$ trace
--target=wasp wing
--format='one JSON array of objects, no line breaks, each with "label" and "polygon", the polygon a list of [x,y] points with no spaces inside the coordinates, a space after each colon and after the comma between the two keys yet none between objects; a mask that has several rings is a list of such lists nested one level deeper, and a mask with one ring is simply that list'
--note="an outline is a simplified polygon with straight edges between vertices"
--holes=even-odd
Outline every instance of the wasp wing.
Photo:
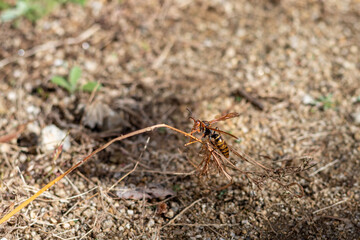
[{"label": "wasp wing", "polygon": [[209,129],[213,131],[214,131],[224,134],[228,135],[236,139],[237,139],[239,138],[229,133],[223,131],[215,128],[207,127]]},{"label": "wasp wing", "polygon": [[233,113],[229,113],[213,120],[209,121],[209,124],[216,123],[214,122],[222,121],[236,117],[240,116],[240,114],[235,112],[231,112]]}]

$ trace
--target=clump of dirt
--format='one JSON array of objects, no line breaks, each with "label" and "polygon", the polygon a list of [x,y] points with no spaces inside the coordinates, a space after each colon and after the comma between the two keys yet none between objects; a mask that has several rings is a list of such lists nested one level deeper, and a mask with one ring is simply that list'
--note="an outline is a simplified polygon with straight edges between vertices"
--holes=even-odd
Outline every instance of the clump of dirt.
[{"label": "clump of dirt", "polygon": [[[85,239],[169,239],[275,239],[360,239],[359,189],[360,155],[360,60],[359,56],[360,26],[360,3],[356,1],[190,1],[115,1],[89,0],[84,7],[69,3],[33,24],[25,19],[12,23],[2,23],[0,37],[0,136],[7,136],[0,146],[1,203],[0,212],[2,216],[54,178],[95,149],[116,136],[159,123],[165,123],[190,133],[193,123],[186,108],[191,109],[198,119],[209,120],[230,112],[240,112],[239,117],[220,122],[215,126],[238,137],[237,140],[221,135],[229,145],[249,155],[265,166],[281,169],[294,169],[302,164],[302,156],[310,156],[317,165],[310,169],[292,174],[288,181],[300,184],[305,192],[303,198],[297,198],[273,181],[265,182],[260,189],[244,175],[234,170],[228,170],[234,183],[225,189],[218,190],[229,182],[222,174],[213,174],[205,178],[200,178],[191,162],[199,162],[200,143],[184,147],[189,138],[163,129],[117,142],[98,154],[36,200],[25,209],[0,227],[0,235],[8,239],[80,238]],[[41,152],[41,130],[52,124],[70,135],[71,147],[54,162],[51,153]],[[72,66],[78,66],[83,70],[78,85],[98,80],[104,87],[93,93],[78,91],[72,94],[50,81],[53,76],[67,76]],[[255,167],[230,152],[230,160],[242,171],[255,171]],[[133,189],[135,198],[117,194],[124,189]],[[108,192],[119,179],[132,170],[138,161],[138,168]],[[155,195],[154,189],[160,190],[172,194]]]}]

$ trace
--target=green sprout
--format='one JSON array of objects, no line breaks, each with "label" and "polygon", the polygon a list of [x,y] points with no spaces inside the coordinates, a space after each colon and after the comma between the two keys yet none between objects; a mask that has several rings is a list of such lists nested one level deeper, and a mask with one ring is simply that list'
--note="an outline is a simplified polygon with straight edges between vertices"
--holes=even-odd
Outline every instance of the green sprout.
[{"label": "green sprout", "polygon": [[322,96],[317,99],[317,103],[318,102],[322,104],[322,108],[325,110],[327,110],[333,108],[335,106],[335,102],[334,102],[332,97],[334,96],[331,94],[326,95],[328,96]]},{"label": "green sprout", "polygon": [[240,96],[236,96],[235,99],[236,102],[241,102],[243,98]]},{"label": "green sprout", "polygon": [[176,185],[173,185],[172,189],[173,187],[173,191],[177,192],[181,190],[181,186],[178,184],[174,184]]},{"label": "green sprout", "polygon": [[78,88],[78,82],[81,76],[81,70],[79,67],[75,66],[70,71],[70,73],[67,81],[65,78],[58,76],[54,76],[51,80],[53,83],[66,89],[69,93],[73,94],[76,90],[80,90],[88,92],[91,92],[95,90],[99,90],[102,86],[96,82],[92,81],[88,82],[85,84],[80,88]]}]

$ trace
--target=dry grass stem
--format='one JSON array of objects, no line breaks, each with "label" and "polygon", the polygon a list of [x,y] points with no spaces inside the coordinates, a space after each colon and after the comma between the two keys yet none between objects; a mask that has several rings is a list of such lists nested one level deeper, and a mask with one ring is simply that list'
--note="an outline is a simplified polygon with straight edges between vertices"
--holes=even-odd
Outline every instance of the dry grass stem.
[{"label": "dry grass stem", "polygon": [[167,223],[160,228],[163,228],[169,225],[172,225],[177,218],[178,218],[192,207],[199,202],[203,200],[203,198],[201,198],[193,202],[188,206],[186,207],[178,214]]},{"label": "dry grass stem", "polygon": [[[185,135],[186,136],[190,137],[196,141],[200,142],[202,141],[193,136],[187,133],[173,127],[169,126],[165,124],[159,124],[153,126],[138,130],[122,136],[116,138],[110,141],[101,147],[97,149],[90,154],[86,157],[74,165],[69,169],[46,185],[36,193],[28,199],[22,203],[12,211],[6,215],[1,219],[0,220],[0,224],[4,223],[5,222],[11,217],[39,196],[45,191],[55,184],[78,167],[84,163],[97,153],[103,150],[113,143],[117,141],[120,141],[127,138],[141,134],[147,132],[152,131],[158,128],[167,128]],[[58,153],[57,155],[54,156],[58,156]]]},{"label": "dry grass stem", "polygon": [[349,199],[350,198],[346,198],[342,200],[331,205],[317,210],[312,213],[315,214],[322,211],[326,210],[341,204],[348,201]]}]

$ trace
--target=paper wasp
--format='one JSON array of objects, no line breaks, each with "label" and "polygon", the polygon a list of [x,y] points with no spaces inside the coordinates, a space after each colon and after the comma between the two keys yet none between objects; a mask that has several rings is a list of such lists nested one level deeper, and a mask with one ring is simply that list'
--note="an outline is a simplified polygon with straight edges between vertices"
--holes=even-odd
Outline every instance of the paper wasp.
[{"label": "paper wasp", "polygon": [[[194,121],[194,125],[190,133],[192,135],[197,132],[201,133],[204,135],[201,137],[205,138],[207,137],[212,144],[213,145],[227,158],[229,158],[229,148],[227,144],[223,139],[220,134],[226,134],[236,139],[237,139],[237,137],[229,133],[222,131],[217,128],[213,128],[211,125],[217,122],[222,121],[236,117],[240,116],[239,115],[238,113],[232,112],[234,113],[229,113],[217,118],[210,121],[203,121],[199,119],[196,119],[192,117],[193,116],[188,117]],[[187,145],[194,143],[190,140],[188,144]],[[191,112],[188,108],[188,110],[191,115]]]}]

